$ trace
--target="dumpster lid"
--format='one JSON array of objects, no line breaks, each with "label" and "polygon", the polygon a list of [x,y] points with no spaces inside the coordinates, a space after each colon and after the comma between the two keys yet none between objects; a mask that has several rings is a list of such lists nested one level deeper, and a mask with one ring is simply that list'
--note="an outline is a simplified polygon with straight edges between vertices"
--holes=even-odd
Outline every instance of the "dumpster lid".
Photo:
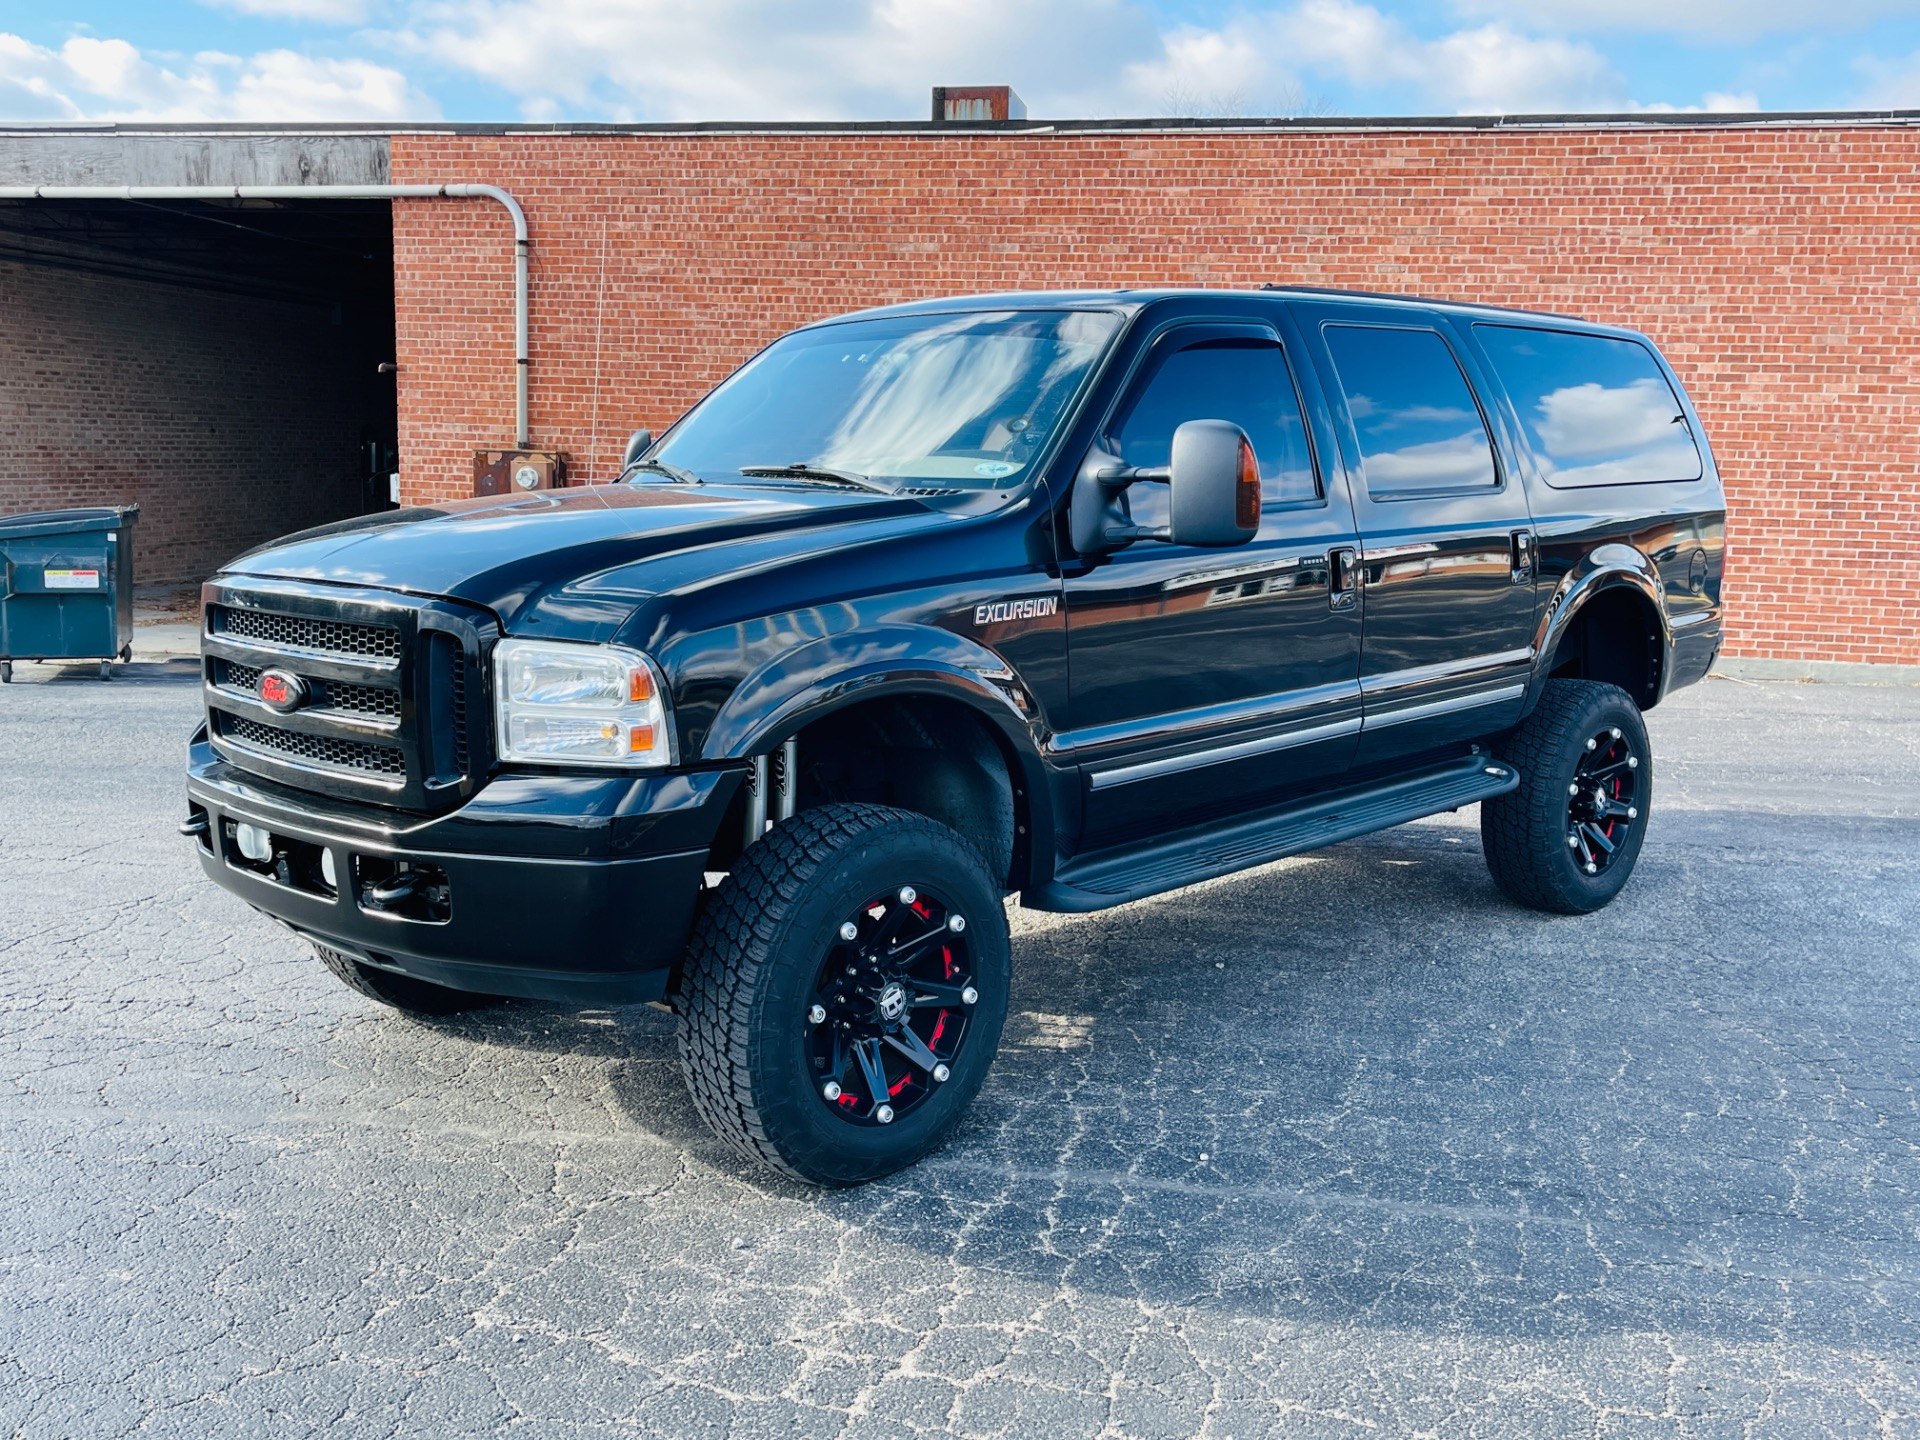
[{"label": "dumpster lid", "polygon": [[136,505],[88,507],[0,516],[0,540],[54,534],[125,528],[137,522],[140,507]]}]

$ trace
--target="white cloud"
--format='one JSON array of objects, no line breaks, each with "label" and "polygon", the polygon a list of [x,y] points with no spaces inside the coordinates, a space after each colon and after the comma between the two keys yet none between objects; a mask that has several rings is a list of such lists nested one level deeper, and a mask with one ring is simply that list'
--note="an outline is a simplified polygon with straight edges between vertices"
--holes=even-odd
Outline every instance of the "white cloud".
[{"label": "white cloud", "polygon": [[211,52],[159,62],[124,40],[74,37],[57,49],[35,45],[15,35],[0,33],[0,115],[18,119],[76,120],[215,121],[392,120],[436,117],[438,109],[396,70],[361,59],[317,59],[281,49],[244,58]]},{"label": "white cloud", "polygon": [[1635,31],[1741,41],[1781,32],[1828,33],[1853,30],[1884,17],[1920,16],[1920,0],[1729,0],[1609,0],[1601,5],[1589,0],[1454,0],[1454,11],[1466,17],[1500,19],[1564,32]]},{"label": "white cloud", "polygon": [[1920,108],[1920,51],[1893,60],[1870,56],[1858,58],[1853,67],[1863,80],[1863,88],[1853,103],[1862,108],[1877,109],[1899,109]]},{"label": "white cloud", "polygon": [[399,50],[483,77],[517,97],[529,115],[596,113],[620,119],[820,119],[923,116],[931,84],[1011,83],[1033,107],[1056,113],[1113,113],[1128,89],[1115,81],[1130,61],[1159,50],[1158,33],[1142,12],[1124,0],[826,0],[800,7],[777,0],[711,0],[696,6],[680,0],[452,0],[433,6],[389,37]]},{"label": "white cloud", "polygon": [[[1219,25],[1162,27],[1134,0],[736,0],[204,0],[251,13],[347,23],[369,14],[403,14],[393,28],[358,32],[357,44],[382,47],[382,59],[316,59],[280,49],[247,57],[146,55],[123,40],[78,37],[55,49],[0,34],[0,115],[23,118],[308,120],[432,118],[438,108],[401,72],[414,67],[505,95],[526,119],[781,120],[922,117],[932,84],[1012,83],[1034,116],[1289,115],[1328,108],[1308,97],[1333,85],[1353,111],[1498,113],[1757,108],[1755,96],[1709,95],[1690,104],[1637,107],[1625,81],[1601,52],[1580,40],[1529,34],[1503,18],[1446,32],[1422,33],[1362,0],[1255,0]],[[1555,17],[1571,0],[1458,0],[1461,5]],[[1786,0],[1752,0],[1762,11]]]},{"label": "white cloud", "polygon": [[1334,74],[1361,90],[1408,86],[1437,108],[1465,113],[1587,111],[1626,108],[1626,85],[1605,57],[1588,45],[1563,40],[1530,38],[1498,23],[1424,40],[1400,22],[1357,0],[1306,0],[1256,22],[1270,35],[1274,47],[1315,72]]},{"label": "white cloud", "polygon": [[201,3],[233,10],[246,15],[268,18],[300,20],[331,24],[356,24],[368,18],[368,0],[201,0]]}]

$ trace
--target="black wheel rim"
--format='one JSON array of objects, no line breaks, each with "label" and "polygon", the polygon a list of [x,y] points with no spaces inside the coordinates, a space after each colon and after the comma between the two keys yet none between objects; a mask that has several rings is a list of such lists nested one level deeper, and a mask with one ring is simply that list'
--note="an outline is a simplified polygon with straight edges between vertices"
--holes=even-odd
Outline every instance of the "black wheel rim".
[{"label": "black wheel rim", "polygon": [[1580,871],[1592,877],[1606,871],[1622,853],[1640,818],[1641,759],[1620,727],[1608,727],[1587,738],[1569,786],[1567,814],[1567,844]]},{"label": "black wheel rim", "polygon": [[816,1095],[844,1122],[864,1126],[891,1125],[913,1112],[949,1081],[968,1032],[971,1012],[978,999],[965,918],[938,892],[905,885],[858,908],[836,928],[805,1015],[806,1053]]}]

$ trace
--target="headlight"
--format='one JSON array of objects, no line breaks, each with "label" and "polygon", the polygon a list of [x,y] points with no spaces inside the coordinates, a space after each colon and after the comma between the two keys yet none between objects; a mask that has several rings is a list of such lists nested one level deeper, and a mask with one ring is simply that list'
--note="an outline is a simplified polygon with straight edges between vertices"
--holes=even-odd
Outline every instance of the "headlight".
[{"label": "headlight", "polygon": [[527,763],[663,767],[674,762],[671,725],[657,670],[646,655],[622,647],[510,639],[499,642],[494,651],[497,747],[500,760]]}]

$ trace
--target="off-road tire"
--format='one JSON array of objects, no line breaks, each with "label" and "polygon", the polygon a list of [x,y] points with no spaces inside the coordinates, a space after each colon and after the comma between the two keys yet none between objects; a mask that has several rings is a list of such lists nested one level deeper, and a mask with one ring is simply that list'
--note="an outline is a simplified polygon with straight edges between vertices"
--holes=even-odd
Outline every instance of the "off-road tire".
[{"label": "off-road tire", "polygon": [[[985,1079],[1004,1024],[1010,977],[1010,944],[1000,888],[982,854],[956,831],[913,812],[873,805],[841,803],[810,809],[778,825],[746,851],[697,921],[679,989],[679,1051],[686,1082],[700,1116],[715,1133],[745,1157],[798,1180],[835,1188],[864,1183],[911,1165],[946,1140]],[[947,1080],[912,1111],[884,1127],[851,1125],[816,1091],[805,1055],[806,1008],[842,918],[872,897],[904,885],[939,890],[965,918],[968,947],[979,998],[967,1013],[966,1039]]]},{"label": "off-road tire", "polygon": [[501,1003],[502,997],[456,989],[374,967],[325,946],[314,944],[313,949],[326,968],[345,985],[362,995],[403,1012],[424,1017],[448,1016]]},{"label": "off-road tire", "polygon": [[[1548,681],[1534,711],[1496,747],[1499,756],[1513,764],[1520,776],[1519,788],[1482,804],[1481,827],[1485,859],[1496,884],[1512,900],[1530,908],[1561,914],[1586,914],[1609,904],[1630,878],[1644,838],[1652,797],[1652,756],[1643,718],[1630,696],[1619,687],[1595,681],[1560,679]],[[1638,763],[1633,772],[1636,818],[1625,827],[1621,846],[1597,875],[1584,874],[1578,851],[1569,846],[1569,787],[1587,753],[1587,741],[1616,727]]]}]

